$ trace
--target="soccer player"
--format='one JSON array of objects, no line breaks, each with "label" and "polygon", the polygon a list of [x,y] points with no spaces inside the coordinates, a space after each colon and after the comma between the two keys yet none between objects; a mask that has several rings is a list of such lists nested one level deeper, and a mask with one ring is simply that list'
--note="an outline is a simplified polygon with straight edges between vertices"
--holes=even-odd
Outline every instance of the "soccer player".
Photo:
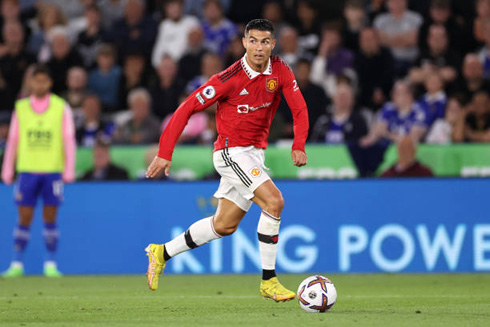
[{"label": "soccer player", "polygon": [[32,96],[16,101],[11,123],[1,177],[5,184],[10,185],[14,179],[14,166],[16,166],[17,176],[14,191],[15,200],[18,207],[18,224],[14,231],[14,255],[10,267],[2,276],[7,277],[16,277],[24,275],[23,262],[23,254],[30,237],[30,228],[38,196],[43,198],[44,238],[48,254],[44,266],[44,274],[48,277],[61,277],[55,259],[59,233],[56,224],[57,209],[63,198],[63,182],[72,182],[74,178],[75,153],[76,147],[73,118],[70,107],[64,100],[50,92],[53,82],[49,72],[44,65],[35,65],[30,82]]},{"label": "soccer player", "polygon": [[264,152],[271,123],[280,101],[282,91],[293,114],[295,137],[291,153],[293,164],[299,167],[307,164],[307,157],[304,150],[305,143],[308,133],[308,116],[307,107],[291,70],[283,60],[270,54],[276,43],[273,24],[263,19],[255,19],[247,24],[242,42],[246,50],[244,57],[225,70],[213,76],[185,100],[176,111],[161,136],[158,153],[148,168],[146,178],[153,178],[162,173],[169,174],[174,147],[191,115],[204,109],[217,102],[217,111],[216,115],[218,135],[214,149],[213,160],[215,168],[221,176],[220,186],[214,196],[219,199],[217,210],[214,216],[205,218],[192,224],[189,229],[171,241],[164,244],[150,244],[146,249],[149,260],[147,277],[150,290],[157,290],[159,276],[170,258],[211,241],[233,233],[253,203],[258,204],[263,210],[260,216],[257,229],[263,273],[260,288],[260,295],[279,301],[286,301],[294,298],[296,294],[280,284],[275,273],[275,266],[279,228],[284,202],[282,195],[264,169]]}]

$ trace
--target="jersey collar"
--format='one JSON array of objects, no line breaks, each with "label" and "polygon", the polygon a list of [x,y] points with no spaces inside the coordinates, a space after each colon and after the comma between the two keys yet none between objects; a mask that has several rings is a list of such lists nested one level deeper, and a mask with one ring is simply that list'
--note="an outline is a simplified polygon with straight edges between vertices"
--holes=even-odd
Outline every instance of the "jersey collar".
[{"label": "jersey collar", "polygon": [[248,64],[246,60],[246,54],[242,57],[241,62],[241,64],[243,69],[249,78],[249,79],[253,79],[261,74],[266,75],[271,75],[272,73],[272,68],[271,59],[269,58],[266,70],[262,73],[256,71],[251,68]]}]

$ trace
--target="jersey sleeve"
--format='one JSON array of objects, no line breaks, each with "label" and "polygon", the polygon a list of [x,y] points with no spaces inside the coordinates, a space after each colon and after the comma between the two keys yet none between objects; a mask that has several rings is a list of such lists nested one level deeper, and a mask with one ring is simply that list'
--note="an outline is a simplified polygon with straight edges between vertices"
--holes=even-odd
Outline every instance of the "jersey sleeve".
[{"label": "jersey sleeve", "polygon": [[282,75],[283,79],[282,92],[292,113],[293,121],[294,141],[292,146],[292,150],[299,150],[304,152],[306,140],[308,136],[309,122],[307,105],[300,91],[293,73],[289,67],[284,65]]},{"label": "jersey sleeve", "polygon": [[172,155],[178,139],[182,133],[190,118],[193,114],[201,111],[207,108],[219,100],[225,98],[229,87],[230,83],[223,83],[218,79],[218,75],[214,75],[211,79],[196,90],[179,106],[168,123],[160,137],[159,146],[158,157],[168,160],[172,160]]}]

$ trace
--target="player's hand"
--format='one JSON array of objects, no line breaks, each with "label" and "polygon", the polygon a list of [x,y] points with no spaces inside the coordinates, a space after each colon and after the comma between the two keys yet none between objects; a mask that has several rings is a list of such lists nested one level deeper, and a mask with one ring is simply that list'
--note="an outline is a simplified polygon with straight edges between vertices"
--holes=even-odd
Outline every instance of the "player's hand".
[{"label": "player's hand", "polygon": [[171,161],[155,156],[155,157],[149,166],[146,173],[146,178],[151,178],[160,177],[163,171],[165,174],[165,176],[169,176],[169,173],[171,165]]},{"label": "player's hand", "polygon": [[14,179],[13,180],[13,175],[11,176],[2,175],[2,179],[3,183],[7,185],[11,185],[12,184]]},{"label": "player's hand", "polygon": [[307,164],[307,156],[305,152],[298,150],[293,150],[291,154],[292,159],[293,161],[293,165],[299,167],[303,166]]},{"label": "player's hand", "polygon": [[62,178],[63,182],[68,184],[69,183],[73,183],[75,180],[75,176],[74,176],[71,174],[63,173]]}]

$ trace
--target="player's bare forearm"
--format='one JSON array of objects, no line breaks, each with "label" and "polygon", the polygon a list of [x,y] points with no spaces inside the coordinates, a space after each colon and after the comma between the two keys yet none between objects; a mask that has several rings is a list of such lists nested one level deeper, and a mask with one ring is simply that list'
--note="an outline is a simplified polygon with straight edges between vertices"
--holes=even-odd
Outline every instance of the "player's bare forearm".
[{"label": "player's bare forearm", "polygon": [[293,150],[291,154],[293,165],[299,167],[303,166],[307,164],[307,157],[306,153],[300,150]]},{"label": "player's bare forearm", "polygon": [[166,176],[169,176],[169,173],[171,165],[171,161],[155,156],[155,157],[149,166],[146,173],[146,178],[156,178],[160,177],[164,172]]}]

